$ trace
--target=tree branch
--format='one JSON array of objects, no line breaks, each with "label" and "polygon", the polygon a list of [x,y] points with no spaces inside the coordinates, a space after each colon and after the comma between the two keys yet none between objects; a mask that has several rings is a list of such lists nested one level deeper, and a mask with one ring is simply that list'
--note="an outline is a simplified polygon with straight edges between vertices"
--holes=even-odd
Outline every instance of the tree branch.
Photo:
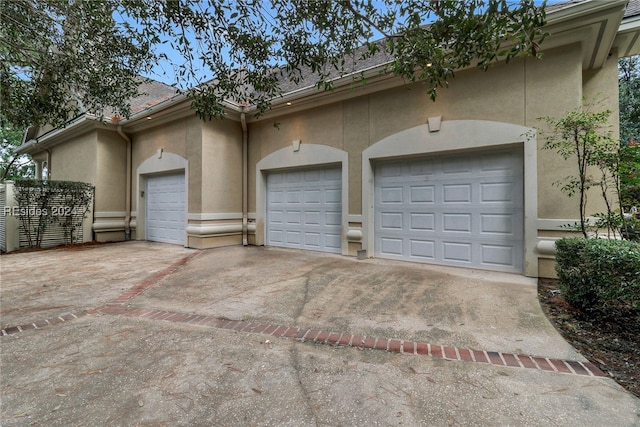
[{"label": "tree branch", "polygon": [[365,21],[365,22],[378,31],[386,38],[397,37],[401,37],[398,35],[392,35],[388,34],[374,22],[366,16],[361,14],[357,9],[353,7],[350,0],[343,0],[342,5],[348,9],[353,13],[355,17]]}]

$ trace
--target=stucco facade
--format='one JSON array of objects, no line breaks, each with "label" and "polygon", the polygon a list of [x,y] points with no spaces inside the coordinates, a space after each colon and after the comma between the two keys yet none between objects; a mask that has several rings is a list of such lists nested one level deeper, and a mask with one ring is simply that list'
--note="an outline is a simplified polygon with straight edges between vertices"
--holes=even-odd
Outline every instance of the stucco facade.
[{"label": "stucco facade", "polygon": [[[183,175],[186,206],[183,219],[184,246],[199,248],[243,244],[267,245],[268,179],[273,172],[337,166],[340,172],[340,253],[349,256],[374,256],[375,188],[375,167],[395,159],[425,159],[462,154],[474,158],[507,149],[521,157],[522,193],[523,262],[517,271],[528,276],[553,276],[553,240],[565,234],[559,227],[577,218],[577,200],[568,199],[553,183],[567,175],[569,164],[552,151],[544,150],[546,125],[539,117],[558,117],[591,101],[617,112],[617,58],[640,52],[639,38],[630,36],[639,26],[622,26],[625,1],[611,1],[604,7],[602,2],[586,2],[549,14],[549,37],[543,46],[543,60],[532,58],[493,65],[486,73],[478,69],[459,70],[447,89],[440,89],[436,102],[430,100],[426,86],[419,83],[408,86],[396,76],[371,74],[366,85],[353,87],[346,79],[336,81],[334,92],[320,92],[308,87],[279,99],[268,113],[256,119],[252,108],[229,104],[226,119],[206,122],[196,118],[185,98],[178,96],[162,102],[125,120],[104,124],[86,118],[64,129],[40,135],[37,143],[29,143],[22,149],[50,166],[50,178],[92,182],[95,186],[94,239],[105,241],[148,238],[148,181],[159,175]],[[595,212],[603,209],[593,196],[589,209]],[[616,114],[610,119],[613,130],[618,131]]]}]

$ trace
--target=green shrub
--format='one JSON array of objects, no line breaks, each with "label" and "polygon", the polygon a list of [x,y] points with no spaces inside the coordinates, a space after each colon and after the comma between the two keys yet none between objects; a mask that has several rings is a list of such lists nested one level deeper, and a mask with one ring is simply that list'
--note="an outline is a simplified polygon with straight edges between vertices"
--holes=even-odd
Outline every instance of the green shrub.
[{"label": "green shrub", "polygon": [[91,207],[94,189],[93,185],[82,182],[27,179],[15,180],[14,187],[14,196],[18,209],[20,229],[24,234],[28,247],[40,247],[46,231],[52,226],[62,227],[65,243],[74,243],[78,232]]},{"label": "green shrub", "polygon": [[608,311],[620,309],[640,310],[640,243],[621,240],[591,239],[576,238],[567,238],[556,241],[556,271],[558,275],[560,288],[565,298],[570,304],[585,310],[595,310]]}]

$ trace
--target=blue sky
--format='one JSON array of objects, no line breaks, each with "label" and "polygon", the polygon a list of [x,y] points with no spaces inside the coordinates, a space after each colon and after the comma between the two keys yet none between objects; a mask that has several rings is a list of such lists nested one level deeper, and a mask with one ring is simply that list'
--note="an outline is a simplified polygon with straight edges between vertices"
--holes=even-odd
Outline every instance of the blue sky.
[{"label": "blue sky", "polygon": [[[174,64],[181,64],[183,61],[180,55],[167,44],[158,45],[158,52],[163,53],[167,56],[168,60],[162,60],[151,72],[144,74],[145,76],[164,83],[171,85],[175,83],[176,70],[174,70]],[[204,70],[200,71],[202,72],[197,73],[199,78],[206,80],[214,77]],[[560,2],[562,0],[548,0],[546,4],[552,4]],[[536,0],[535,2],[538,6],[544,2],[541,0]],[[193,42],[193,38],[189,39]]]}]

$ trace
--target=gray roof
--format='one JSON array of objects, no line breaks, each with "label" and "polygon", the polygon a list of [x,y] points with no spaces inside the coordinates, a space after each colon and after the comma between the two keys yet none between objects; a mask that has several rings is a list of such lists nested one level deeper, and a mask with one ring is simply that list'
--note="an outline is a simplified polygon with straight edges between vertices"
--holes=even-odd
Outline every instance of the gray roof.
[{"label": "gray roof", "polygon": [[[379,51],[373,56],[363,60],[361,57],[368,47],[364,46],[358,49],[346,59],[350,66],[345,67],[343,75],[354,75],[364,70],[385,64],[392,61],[393,57],[387,50],[383,39],[376,42],[381,45]],[[317,81],[317,75],[313,73],[307,68],[303,68],[301,72],[302,78],[297,82],[293,82],[289,80],[283,71],[280,77],[280,85],[283,95],[297,90],[314,86]],[[562,9],[577,4],[582,3],[589,0],[566,0],[546,5],[547,13]],[[339,77],[340,73],[336,69],[325,80],[330,80]],[[640,0],[630,0],[636,2],[640,2]]]},{"label": "gray roof", "polygon": [[[583,3],[588,0],[566,0],[564,1],[560,1],[556,3],[550,4],[547,5],[546,10],[548,13],[568,7],[577,4]],[[624,17],[626,18],[638,15],[640,15],[640,0],[629,0],[625,12]],[[594,0],[597,1],[609,1],[607,0]]]},{"label": "gray roof", "polygon": [[[175,97],[179,92],[175,87],[162,83],[146,77],[139,77],[138,96],[129,99],[131,114],[135,114],[152,107],[164,101]],[[97,115],[101,115],[101,119],[106,118],[114,119],[118,116],[112,107],[105,107],[101,113],[91,112]]]},{"label": "gray roof", "polygon": [[551,4],[548,4],[545,9],[547,13],[562,9],[573,5],[582,3],[588,0],[568,0],[566,1],[562,1]]},{"label": "gray roof", "polygon": [[626,9],[624,17],[626,18],[634,16],[640,15],[640,0],[629,0],[629,2]]},{"label": "gray roof", "polygon": [[[131,113],[137,113],[175,96],[179,91],[174,87],[149,79],[145,79],[140,88],[142,95],[131,100]],[[360,72],[392,61],[392,57],[385,48],[383,40],[378,40],[382,45],[378,52],[373,56],[364,60],[360,57],[368,47],[364,46],[358,49],[346,59],[348,64],[343,75],[356,75]],[[300,81],[294,82],[286,77],[284,70],[280,70],[280,85],[283,94],[287,94],[298,90],[315,86],[317,82],[317,75],[309,69],[302,69]],[[547,5],[546,11],[550,13],[588,1],[589,0],[565,0]],[[640,0],[629,0],[624,18],[640,14]],[[336,70],[332,70],[327,80],[339,77],[340,73]],[[204,84],[215,84],[215,78],[213,80]],[[594,0],[598,1],[609,1],[607,0]],[[277,68],[273,72],[279,72]]]},{"label": "gray roof", "polygon": [[139,88],[140,95],[131,100],[131,112],[136,113],[153,106],[159,103],[175,96],[178,92],[176,88],[154,80],[146,78],[145,77]]},{"label": "gray roof", "polygon": [[[355,74],[363,71],[392,61],[393,57],[387,50],[383,39],[376,42],[381,44],[380,48],[376,54],[363,60],[362,55],[368,50],[367,45],[357,49],[350,55],[345,58],[346,62],[345,69],[343,75]],[[296,90],[313,86],[317,83],[317,75],[308,68],[301,71],[302,79],[297,83],[290,81],[285,75],[281,75],[280,85],[283,94],[289,93]],[[339,70],[332,70],[326,80],[331,80],[340,76]]]}]

